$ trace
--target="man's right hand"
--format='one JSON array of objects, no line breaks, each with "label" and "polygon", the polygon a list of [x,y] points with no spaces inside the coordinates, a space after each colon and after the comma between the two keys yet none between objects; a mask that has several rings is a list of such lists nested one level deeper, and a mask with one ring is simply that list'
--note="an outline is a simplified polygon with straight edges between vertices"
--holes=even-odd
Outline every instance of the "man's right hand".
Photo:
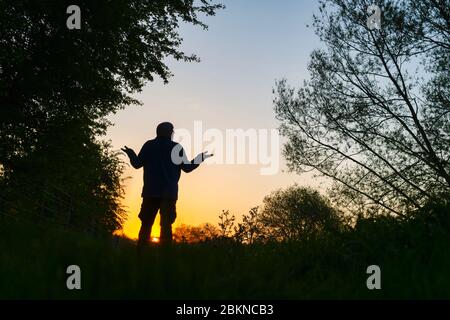
[{"label": "man's right hand", "polygon": [[208,153],[208,151],[206,151],[201,154],[202,155],[202,159],[203,161],[215,155],[213,154]]},{"label": "man's right hand", "polygon": [[197,155],[196,159],[195,157],[193,163],[198,164],[202,163],[204,161],[209,158],[213,156],[213,154],[209,154],[208,151],[206,151]]},{"label": "man's right hand", "polygon": [[125,148],[120,149],[124,152],[130,157],[130,154],[131,156],[134,152],[134,150],[130,148],[129,148],[126,146],[123,147]]}]

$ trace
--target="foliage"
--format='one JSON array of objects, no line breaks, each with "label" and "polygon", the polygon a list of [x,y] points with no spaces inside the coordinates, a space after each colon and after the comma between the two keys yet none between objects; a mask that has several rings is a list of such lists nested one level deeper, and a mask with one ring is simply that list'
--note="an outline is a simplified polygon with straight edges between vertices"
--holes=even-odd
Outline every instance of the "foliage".
[{"label": "foliage", "polygon": [[45,144],[38,144],[28,156],[16,160],[3,177],[1,195],[3,211],[11,215],[19,215],[35,221],[45,219],[77,229],[92,233],[105,232],[111,232],[120,228],[126,216],[121,204],[123,193],[122,185],[124,165],[116,153],[112,151],[109,143],[96,140],[88,128],[84,128],[79,122],[63,126],[58,125],[41,132]]},{"label": "foliage", "polygon": [[206,242],[216,238],[220,235],[219,230],[216,226],[206,223],[199,226],[194,226],[182,225],[175,228],[173,236],[173,241],[180,243],[195,243]]},{"label": "foliage", "polygon": [[385,213],[401,215],[407,211],[420,208],[430,199],[450,189],[450,107],[448,91],[450,55],[449,28],[450,22],[448,11],[450,4],[448,0],[403,1],[385,0],[377,2],[382,12],[381,29],[370,30],[367,25],[367,10],[373,1],[365,0],[329,0],[321,2],[320,15],[314,17],[314,29],[326,48],[312,52],[309,66],[310,78],[297,90],[290,86],[286,80],[279,81],[275,90],[276,96],[274,101],[277,118],[282,121],[281,130],[288,140],[284,150],[290,169],[300,173],[312,170],[318,174],[332,179],[335,184],[330,195],[341,207],[354,212],[361,212],[362,208],[373,213]]},{"label": "foliage", "polygon": [[234,241],[241,244],[262,244],[272,242],[297,241],[303,241],[310,238],[338,232],[350,227],[350,223],[342,213],[334,208],[329,200],[314,189],[294,185],[285,189],[276,190],[264,198],[262,206],[251,208],[247,214],[243,214],[240,222],[236,222],[236,217],[227,210],[223,210],[219,217],[218,228],[208,224],[197,227],[182,225],[175,230],[175,238],[177,242],[185,242],[189,243],[206,242],[220,240],[225,243]]},{"label": "foliage", "polygon": [[[5,241],[0,242],[0,273],[4,276],[0,286],[0,297],[4,299],[124,299],[365,299],[450,299],[450,279],[448,269],[450,265],[450,253],[448,249],[450,238],[448,200],[434,203],[414,214],[408,220],[391,217],[361,218],[355,228],[346,229],[301,241],[245,245],[223,242],[210,242],[194,244],[176,244],[169,250],[155,246],[137,256],[135,245],[126,241],[90,238],[36,224],[29,224],[0,217],[0,232]],[[80,265],[82,272],[82,290],[67,290],[65,286],[67,277],[66,268],[72,264]],[[367,267],[374,264],[381,267],[382,290],[367,290]]]},{"label": "foliage", "polygon": [[263,205],[260,216],[260,220],[269,234],[266,236],[280,241],[287,240],[300,240],[305,239],[316,234],[331,232],[339,229],[340,225],[340,212],[333,208],[329,200],[319,194],[319,192],[310,188],[300,187],[295,185],[285,189],[281,189],[264,198]]},{"label": "foliage", "polygon": [[234,233],[233,237],[240,243],[251,244],[268,241],[270,236],[266,229],[265,225],[261,220],[259,209],[259,207],[254,207],[249,210],[248,214],[244,214],[242,217],[242,222],[238,223],[234,229]]},{"label": "foliage", "polygon": [[221,214],[219,216],[219,224],[218,222],[219,228],[220,236],[226,238],[231,236],[233,232],[233,229],[235,221],[235,216],[228,211],[229,210],[223,210]]},{"label": "foliage", "polygon": [[[157,75],[167,82],[171,74],[165,60],[170,57],[184,61],[199,61],[195,55],[187,55],[179,49],[182,42],[178,29],[180,22],[206,27],[199,19],[197,15],[213,15],[222,5],[212,4],[210,0],[190,1],[169,0],[147,1],[136,0],[100,1],[79,0],[75,1],[34,1],[30,0],[4,1],[0,1],[0,29],[2,33],[0,40],[0,103],[1,163],[5,164],[15,152],[25,152],[36,143],[36,136],[47,124],[77,118],[89,123],[94,122],[124,106],[138,102],[129,95],[141,90],[146,81],[153,81]],[[69,30],[66,26],[66,8],[70,5],[78,5],[81,10],[82,24],[80,30]]]},{"label": "foliage", "polygon": [[[180,48],[182,41],[178,29],[181,22],[207,28],[199,17],[210,16],[223,7],[208,0],[193,1],[165,0],[118,0],[34,1],[30,0],[10,1],[0,0],[0,185],[0,205],[10,214],[30,215],[36,219],[51,215],[57,220],[82,229],[111,231],[120,227],[124,219],[124,211],[120,204],[123,165],[108,143],[98,140],[106,131],[109,124],[105,117],[128,105],[140,103],[131,96],[158,75],[166,83],[171,75],[166,63],[168,58],[189,62],[200,60],[194,55],[185,54]],[[69,30],[65,24],[69,14],[65,13],[69,5],[78,5],[81,10],[81,30]]]}]

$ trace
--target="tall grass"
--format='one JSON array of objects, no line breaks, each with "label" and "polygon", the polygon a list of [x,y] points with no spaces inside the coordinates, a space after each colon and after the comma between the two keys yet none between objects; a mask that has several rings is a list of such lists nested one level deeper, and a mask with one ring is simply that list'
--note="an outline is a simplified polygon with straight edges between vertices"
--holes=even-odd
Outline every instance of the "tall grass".
[{"label": "tall grass", "polygon": [[[245,245],[229,241],[218,240],[196,244],[176,244],[169,249],[153,245],[138,256],[134,242],[112,238],[93,238],[51,227],[37,226],[23,221],[0,218],[0,299],[172,299],[327,299],[450,299],[450,221],[448,207],[440,207],[419,214],[409,220],[401,221],[391,218],[381,218],[360,220],[355,228],[330,235],[316,237],[303,242],[273,243]],[[73,264],[81,267],[82,290],[71,290],[66,289],[66,267]],[[366,267],[374,264],[380,266],[382,290],[368,290],[366,286]]]}]

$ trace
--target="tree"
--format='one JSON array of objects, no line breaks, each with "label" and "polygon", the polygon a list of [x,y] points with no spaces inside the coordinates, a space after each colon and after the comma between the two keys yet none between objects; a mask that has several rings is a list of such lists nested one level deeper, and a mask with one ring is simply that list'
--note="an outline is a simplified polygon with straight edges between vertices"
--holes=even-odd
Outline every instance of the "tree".
[{"label": "tree", "polygon": [[268,237],[278,241],[301,240],[308,239],[309,236],[331,232],[338,231],[341,225],[340,212],[333,208],[329,200],[322,196],[317,191],[310,188],[301,187],[294,185],[285,189],[281,189],[273,192],[264,198],[262,208],[259,217],[259,221],[263,225]]},{"label": "tree", "polygon": [[[187,55],[179,49],[182,40],[178,32],[179,22],[183,22],[207,28],[198,18],[198,14],[213,15],[222,5],[212,4],[210,0],[191,1],[169,0],[120,0],[34,1],[30,0],[4,1],[0,2],[0,157],[1,165],[8,167],[18,154],[22,155],[39,143],[39,132],[47,126],[75,119],[86,121],[97,130],[104,132],[105,124],[103,117],[128,105],[138,103],[130,94],[140,91],[146,81],[153,81],[155,76],[160,76],[166,83],[171,74],[165,62],[168,57],[186,61],[199,61],[195,55]],[[81,30],[69,30],[66,25],[66,10],[69,5],[78,5],[81,10]]]},{"label": "tree", "polygon": [[235,228],[234,238],[241,243],[252,244],[258,242],[263,242],[267,240],[267,232],[265,227],[260,218],[259,207],[255,207],[250,209],[248,214],[244,214],[242,217],[242,222],[238,223],[238,224]]},{"label": "tree", "polygon": [[368,15],[367,11],[372,2],[368,0],[330,0],[320,2],[320,16],[314,16],[314,29],[326,48],[312,52],[309,67],[310,77],[297,91],[284,80],[277,82],[274,101],[277,118],[282,122],[281,131],[288,139],[284,152],[290,169],[299,173],[310,171],[332,179],[334,183],[331,194],[341,206],[351,210],[369,209],[374,212],[401,215],[408,209],[421,208],[427,200],[450,190],[450,109],[448,80],[450,80],[450,16],[448,12],[449,0],[400,1],[386,0],[376,2],[382,11],[381,29],[372,29],[367,26]]},{"label": "tree", "polygon": [[89,128],[79,123],[73,123],[62,126],[56,125],[46,130],[42,144],[37,145],[29,155],[15,161],[12,168],[6,172],[0,181],[1,191],[0,196],[8,202],[3,204],[3,211],[11,215],[18,214],[36,222],[43,220],[48,221],[91,233],[105,232],[110,233],[120,228],[126,217],[125,211],[121,204],[123,193],[122,185],[124,165],[118,157],[117,152],[112,152],[109,143],[96,140]]},{"label": "tree", "polygon": [[217,238],[219,235],[219,231],[217,227],[208,223],[206,223],[199,226],[193,226],[183,225],[179,226],[175,229],[174,236],[174,241],[182,243],[196,243],[205,242]]},{"label": "tree", "polygon": [[[36,1],[28,0],[10,1],[0,0],[0,182],[3,187],[0,196],[9,198],[14,195],[4,193],[6,189],[13,191],[12,185],[22,185],[28,180],[49,182],[48,187],[66,192],[80,204],[82,200],[103,206],[93,208],[95,217],[105,207],[104,216],[94,219],[105,224],[106,229],[120,225],[123,211],[118,205],[121,192],[120,179],[122,163],[108,145],[96,140],[98,136],[104,134],[109,124],[104,117],[128,105],[140,103],[131,96],[140,91],[147,81],[153,81],[157,75],[167,82],[171,74],[166,64],[167,58],[189,62],[199,60],[197,56],[185,54],[180,48],[182,40],[177,30],[181,22],[208,28],[197,16],[213,15],[223,6],[208,0],[119,0],[115,1],[63,0]],[[77,5],[81,11],[81,30],[68,30],[66,22],[70,15],[65,12],[70,5]],[[28,201],[35,211],[40,212],[45,202],[45,188],[35,188],[32,194],[34,201]],[[116,216],[111,218],[110,211],[116,209]],[[23,203],[16,198],[16,205]],[[86,219],[91,225],[92,219]]]},{"label": "tree", "polygon": [[219,223],[218,221],[220,235],[221,237],[226,238],[231,237],[233,233],[233,230],[235,222],[235,215],[231,214],[228,210],[222,210],[222,212],[219,216]]}]

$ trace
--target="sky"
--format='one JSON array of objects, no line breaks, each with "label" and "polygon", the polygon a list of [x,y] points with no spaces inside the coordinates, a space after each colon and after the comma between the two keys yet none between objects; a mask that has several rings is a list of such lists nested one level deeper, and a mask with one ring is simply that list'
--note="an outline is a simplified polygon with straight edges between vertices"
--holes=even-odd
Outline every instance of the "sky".
[{"label": "sky", "polygon": [[[167,60],[173,76],[166,85],[159,79],[147,84],[141,93],[135,96],[142,102],[142,106],[130,106],[108,118],[114,125],[109,129],[106,139],[111,141],[114,149],[118,149],[125,145],[138,152],[146,141],[155,137],[155,129],[158,123],[168,120],[174,124],[176,134],[180,128],[193,131],[195,123],[201,123],[203,130],[216,129],[225,134],[226,130],[244,129],[265,130],[277,129],[279,125],[273,110],[273,89],[276,81],[285,78],[292,84],[298,86],[308,77],[307,67],[310,53],[321,45],[310,26],[318,5],[316,0],[221,0],[226,7],[213,17],[203,19],[209,26],[208,31],[188,25],[181,25],[180,32],[184,40],[182,48],[186,53],[194,53],[200,57],[201,63],[189,63]],[[317,181],[310,175],[300,175],[288,172],[281,153],[283,138],[278,149],[271,154],[279,154],[280,165],[276,175],[261,175],[261,164],[218,164],[209,159],[196,170],[188,174],[182,173],[179,185],[179,196],[177,204],[177,218],[174,227],[181,224],[197,225],[207,222],[216,224],[221,210],[229,210],[238,219],[251,208],[260,205],[264,197],[273,191],[294,184],[323,188],[323,183]],[[140,222],[138,215],[141,203],[142,169],[136,170],[129,166],[126,170],[125,197],[124,201],[128,214],[128,219],[124,226],[124,234],[131,238],[137,238]],[[159,218],[153,226],[152,236],[159,236]],[[184,145],[188,154],[194,157],[194,151]]]}]

